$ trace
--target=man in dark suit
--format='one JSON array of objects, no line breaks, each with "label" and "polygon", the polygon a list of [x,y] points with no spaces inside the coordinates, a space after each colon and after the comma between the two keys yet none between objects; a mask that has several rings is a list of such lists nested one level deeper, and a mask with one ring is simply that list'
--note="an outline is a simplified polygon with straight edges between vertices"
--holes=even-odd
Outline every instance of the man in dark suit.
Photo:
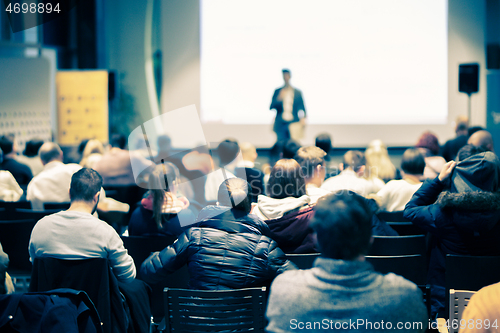
[{"label": "man in dark suit", "polygon": [[[284,86],[275,90],[270,107],[271,110],[276,109],[276,116],[273,128],[277,135],[277,141],[291,138],[296,140],[301,138],[297,130],[301,127],[296,125],[304,125],[306,113],[301,91],[291,86],[290,84],[291,72],[287,69],[282,69]],[[299,115],[299,111],[303,111],[303,116]]]}]

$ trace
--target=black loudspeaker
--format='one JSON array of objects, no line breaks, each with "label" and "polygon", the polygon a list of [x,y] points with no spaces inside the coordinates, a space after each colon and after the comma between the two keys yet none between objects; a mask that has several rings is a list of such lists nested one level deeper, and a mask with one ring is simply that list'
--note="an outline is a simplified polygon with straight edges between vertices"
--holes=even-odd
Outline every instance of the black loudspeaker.
[{"label": "black loudspeaker", "polygon": [[467,93],[468,94],[475,93],[479,91],[479,64],[475,63],[468,64],[459,64],[459,92]]}]

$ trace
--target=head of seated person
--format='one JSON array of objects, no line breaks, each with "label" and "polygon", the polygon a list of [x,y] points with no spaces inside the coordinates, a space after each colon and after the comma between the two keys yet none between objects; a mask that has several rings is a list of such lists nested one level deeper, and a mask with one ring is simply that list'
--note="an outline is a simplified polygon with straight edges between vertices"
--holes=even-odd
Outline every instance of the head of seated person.
[{"label": "head of seated person", "polygon": [[43,165],[46,165],[51,162],[55,161],[62,162],[63,160],[63,153],[60,147],[56,143],[50,142],[46,142],[40,147],[39,151],[39,155]]},{"label": "head of seated person", "polygon": [[327,195],[319,199],[314,209],[315,213],[310,223],[310,225],[315,232],[318,246],[323,257],[340,260],[364,260],[364,255],[367,254],[371,243],[372,231],[372,211],[363,197],[352,191],[345,191],[341,190]]},{"label": "head of seated person", "polygon": [[302,173],[301,167],[297,161],[293,159],[280,159],[272,169],[271,172],[268,184],[267,192],[270,197],[276,199],[282,199],[290,197],[298,198],[307,194],[306,193],[305,180]]},{"label": "head of seated person", "polygon": [[85,211],[92,214],[96,211],[100,196],[102,184],[102,178],[95,170],[88,168],[83,168],[72,175],[71,180],[69,194],[71,203],[70,210],[76,210]]},{"label": "head of seated person", "polygon": [[282,158],[285,159],[293,159],[297,152],[301,147],[300,143],[292,139],[290,139],[285,142],[283,147]]},{"label": "head of seated person", "polygon": [[220,166],[224,167],[225,166],[229,164],[235,160],[240,150],[237,141],[233,139],[226,139],[219,144],[217,150],[220,162]]},{"label": "head of seated person", "polygon": [[494,152],[494,146],[493,139],[491,133],[485,130],[478,130],[471,135],[468,140],[468,144],[470,144],[481,148],[486,151],[490,151]]},{"label": "head of seated person", "polygon": [[220,185],[218,193],[218,203],[220,206],[229,207],[232,209],[242,212],[245,214],[249,214],[252,208],[251,203],[251,194],[249,190],[249,185],[247,181],[243,179],[239,178],[231,178],[226,180]]},{"label": "head of seated person", "polygon": [[319,187],[323,182],[326,173],[325,166],[325,158],[326,154],[325,151],[318,147],[314,146],[309,146],[307,147],[301,147],[297,152],[294,159],[298,162],[301,167],[302,173],[304,177],[306,184],[313,184]]},{"label": "head of seated person", "polygon": [[355,172],[357,176],[363,176],[366,166],[366,160],[364,155],[362,152],[354,150],[349,150],[344,154],[342,163],[341,168],[342,171],[347,170],[351,170]]},{"label": "head of seated person", "polygon": [[423,155],[419,149],[413,148],[408,148],[404,153],[402,157],[401,164],[401,169],[403,172],[403,177],[405,178],[409,177],[413,177],[418,180],[422,178],[424,173],[425,165],[425,159]]}]

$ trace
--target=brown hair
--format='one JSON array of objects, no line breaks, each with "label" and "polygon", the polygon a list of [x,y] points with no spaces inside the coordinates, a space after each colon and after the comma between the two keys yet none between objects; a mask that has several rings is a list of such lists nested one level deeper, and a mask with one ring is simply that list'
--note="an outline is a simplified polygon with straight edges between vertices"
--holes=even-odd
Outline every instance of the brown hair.
[{"label": "brown hair", "polygon": [[306,194],[305,181],[302,175],[301,168],[297,161],[293,159],[280,159],[271,170],[267,191],[268,195],[272,198],[280,199],[288,197],[300,197]]},{"label": "brown hair", "polygon": [[149,176],[148,186],[153,200],[153,217],[159,230],[163,227],[162,218],[163,205],[173,204],[173,200],[176,193],[172,193],[176,182],[179,177],[179,172],[176,166],[169,162],[165,162],[154,167]]}]

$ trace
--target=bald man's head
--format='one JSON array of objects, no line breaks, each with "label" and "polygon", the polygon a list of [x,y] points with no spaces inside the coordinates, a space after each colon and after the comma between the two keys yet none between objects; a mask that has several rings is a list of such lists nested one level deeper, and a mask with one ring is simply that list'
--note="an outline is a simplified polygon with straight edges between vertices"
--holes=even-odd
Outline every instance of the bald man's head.
[{"label": "bald man's head", "polygon": [[49,162],[57,160],[62,162],[63,158],[63,153],[60,147],[56,143],[50,142],[46,142],[40,147],[39,154],[41,160],[44,165],[48,164]]},{"label": "bald man's head", "polygon": [[471,135],[468,141],[468,144],[483,148],[483,149],[494,152],[493,140],[491,135],[488,131],[484,130],[480,130]]}]

